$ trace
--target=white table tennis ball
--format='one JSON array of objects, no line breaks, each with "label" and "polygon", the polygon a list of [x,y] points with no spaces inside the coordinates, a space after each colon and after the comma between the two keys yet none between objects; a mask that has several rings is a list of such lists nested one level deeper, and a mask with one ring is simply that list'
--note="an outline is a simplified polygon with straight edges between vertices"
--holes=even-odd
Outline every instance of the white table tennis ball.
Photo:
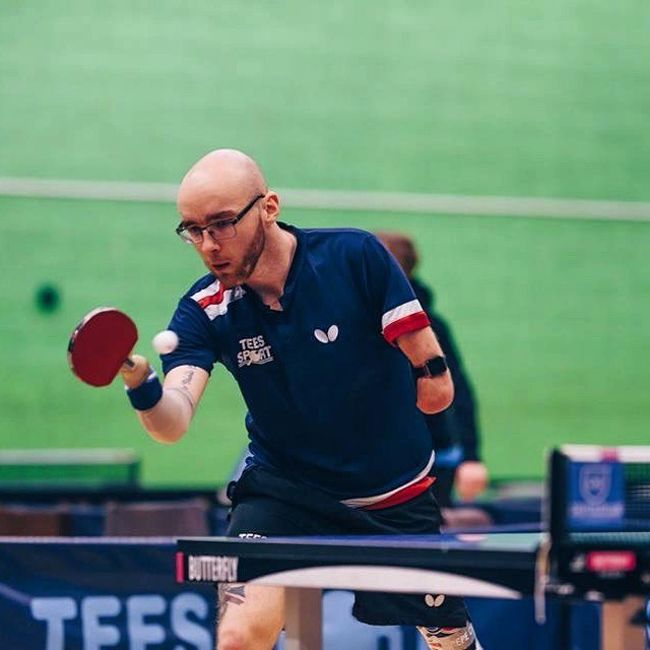
[{"label": "white table tennis ball", "polygon": [[152,341],[153,348],[160,354],[168,354],[174,351],[177,347],[179,342],[178,336],[173,330],[164,330],[155,335]]}]

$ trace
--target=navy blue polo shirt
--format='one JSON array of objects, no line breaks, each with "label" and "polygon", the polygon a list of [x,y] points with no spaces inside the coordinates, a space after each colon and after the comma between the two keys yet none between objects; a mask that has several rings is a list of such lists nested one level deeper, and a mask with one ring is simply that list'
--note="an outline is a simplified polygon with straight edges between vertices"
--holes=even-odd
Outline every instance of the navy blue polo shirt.
[{"label": "navy blue polo shirt", "polygon": [[302,229],[280,224],[297,237],[297,247],[281,299],[282,311],[272,310],[246,285],[225,290],[213,275],[203,276],[181,299],[169,326],[179,335],[180,344],[173,353],[162,356],[164,373],[179,365],[196,365],[210,373],[216,361],[224,364],[237,381],[248,409],[246,419],[252,462],[300,480],[342,499],[382,494],[408,482],[424,469],[431,457],[432,443],[424,418],[416,406],[416,391],[409,360],[392,344],[401,334],[428,326],[428,320],[400,267],[373,234],[354,229]]}]

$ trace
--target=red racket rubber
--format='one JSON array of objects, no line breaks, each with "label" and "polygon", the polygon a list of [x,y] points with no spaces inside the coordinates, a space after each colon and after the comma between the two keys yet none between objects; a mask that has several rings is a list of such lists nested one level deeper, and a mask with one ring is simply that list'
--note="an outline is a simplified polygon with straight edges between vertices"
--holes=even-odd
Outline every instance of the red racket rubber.
[{"label": "red racket rubber", "polygon": [[88,313],[74,330],[68,345],[68,362],[74,374],[82,381],[90,385],[99,387],[109,385],[119,372],[122,365],[133,365],[129,357],[138,339],[137,327],[130,317],[116,308],[108,307],[100,307]]}]

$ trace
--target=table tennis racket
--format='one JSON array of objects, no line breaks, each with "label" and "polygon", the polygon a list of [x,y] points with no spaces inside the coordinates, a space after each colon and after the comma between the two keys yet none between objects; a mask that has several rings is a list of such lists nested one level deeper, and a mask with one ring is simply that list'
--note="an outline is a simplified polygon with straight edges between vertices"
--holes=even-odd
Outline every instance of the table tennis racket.
[{"label": "table tennis racket", "polygon": [[70,367],[76,376],[84,382],[97,387],[109,385],[119,372],[122,366],[133,367],[133,363],[129,357],[138,339],[137,327],[130,317],[116,308],[108,307],[100,307],[88,313],[77,326],[72,334],[68,346],[68,359]]}]

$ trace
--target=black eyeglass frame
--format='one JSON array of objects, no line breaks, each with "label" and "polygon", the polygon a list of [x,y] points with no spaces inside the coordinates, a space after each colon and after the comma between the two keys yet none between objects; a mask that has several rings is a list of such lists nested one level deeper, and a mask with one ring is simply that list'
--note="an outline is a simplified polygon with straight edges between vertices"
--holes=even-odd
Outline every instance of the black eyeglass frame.
[{"label": "black eyeglass frame", "polygon": [[[224,239],[230,239],[236,237],[236,230],[234,226],[245,217],[247,213],[251,210],[255,203],[266,196],[266,194],[258,194],[235,216],[229,219],[215,220],[202,227],[195,224],[188,224],[180,223],[175,230],[176,234],[187,244],[194,245],[201,243],[204,237],[204,232],[217,224],[224,226],[228,225],[233,226],[233,235],[226,237],[215,237],[210,233],[210,237],[217,240]],[[201,234],[201,238],[196,240],[192,239],[188,231],[189,228],[196,228]]]}]

